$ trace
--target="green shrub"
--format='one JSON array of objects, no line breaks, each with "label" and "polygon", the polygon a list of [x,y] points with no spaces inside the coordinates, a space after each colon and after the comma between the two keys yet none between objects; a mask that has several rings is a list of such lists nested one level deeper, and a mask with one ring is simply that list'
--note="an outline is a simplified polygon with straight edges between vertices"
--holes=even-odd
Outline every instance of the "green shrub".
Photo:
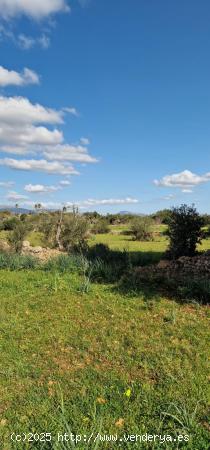
[{"label": "green shrub", "polygon": [[171,258],[178,258],[182,256],[194,256],[196,253],[196,246],[200,243],[203,236],[202,225],[203,227],[203,219],[195,209],[194,205],[188,206],[184,204],[179,207],[173,208],[171,216],[169,222],[168,233],[170,241],[169,251],[168,253]]},{"label": "green shrub", "polygon": [[109,227],[107,221],[104,219],[99,219],[93,226],[91,231],[95,234],[105,234],[109,232]]},{"label": "green shrub", "polygon": [[64,219],[61,231],[60,239],[64,249],[69,252],[83,251],[86,247],[86,241],[88,233],[89,228],[89,224],[86,218],[82,216],[77,213],[67,214]]},{"label": "green shrub", "polygon": [[132,220],[131,225],[131,229],[132,233],[137,241],[149,241],[153,239],[152,228],[153,222],[151,218],[146,216],[144,217],[136,217]]},{"label": "green shrub", "polygon": [[16,253],[20,253],[22,249],[24,239],[28,233],[29,229],[24,222],[22,222],[18,221],[13,230],[10,234],[7,239],[12,248]]},{"label": "green shrub", "polygon": [[14,230],[18,223],[20,222],[18,218],[16,217],[10,217],[12,218],[5,219],[2,223],[2,229],[6,231],[10,231]]}]

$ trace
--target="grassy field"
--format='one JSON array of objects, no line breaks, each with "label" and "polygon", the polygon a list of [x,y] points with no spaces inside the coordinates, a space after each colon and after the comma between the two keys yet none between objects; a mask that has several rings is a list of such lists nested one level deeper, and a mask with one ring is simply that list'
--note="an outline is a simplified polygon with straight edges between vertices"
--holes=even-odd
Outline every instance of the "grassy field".
[{"label": "grassy field", "polygon": [[[51,449],[74,448],[69,442],[64,445],[57,443],[57,433],[70,432],[95,437],[97,433],[116,434],[123,439],[130,434],[169,434],[176,439],[178,434],[190,435],[189,443],[150,444],[109,442],[79,442],[76,449],[105,449],[120,448],[176,449],[180,448],[202,450],[208,449],[207,386],[208,381],[207,362],[207,344],[209,336],[208,322],[209,312],[207,307],[190,304],[181,304],[157,295],[151,291],[127,295],[117,290],[116,286],[92,284],[88,293],[82,293],[83,279],[77,274],[60,274],[56,272],[32,271],[9,272],[1,270],[0,275],[0,345],[1,351],[0,386],[0,435],[1,449]],[[52,441],[48,443],[11,443],[10,433],[52,433]]]},{"label": "grassy field", "polygon": [[[110,232],[106,234],[101,234],[93,235],[89,240],[89,245],[94,245],[98,243],[102,243],[108,245],[110,249],[123,251],[124,250],[131,252],[154,253],[154,260],[159,260],[167,249],[168,245],[168,241],[166,237],[157,233],[162,233],[167,229],[167,225],[157,225],[152,228],[156,234],[153,241],[149,242],[143,242],[135,241],[131,235],[126,234],[129,230],[129,225],[114,225],[110,227]],[[29,241],[32,246],[44,246],[44,241],[43,234],[39,232],[30,232],[26,239]],[[210,250],[210,239],[203,240],[201,245],[197,246],[199,251],[203,251]],[[4,231],[0,231],[0,239],[4,240],[8,237],[8,232]]]},{"label": "grassy field", "polygon": [[[110,232],[106,234],[102,234],[94,235],[90,240],[90,245],[101,243],[108,245],[111,249],[116,250],[126,250],[130,252],[153,252],[159,254],[161,257],[167,249],[169,240],[165,236],[160,234],[155,236],[153,241],[145,242],[134,241],[131,235],[125,235],[128,230],[128,226],[124,226],[110,226]],[[201,245],[198,246],[198,250],[201,251],[210,250],[210,239],[203,240]],[[160,233],[166,230],[168,228],[164,225],[159,225],[154,227],[154,232]]]}]

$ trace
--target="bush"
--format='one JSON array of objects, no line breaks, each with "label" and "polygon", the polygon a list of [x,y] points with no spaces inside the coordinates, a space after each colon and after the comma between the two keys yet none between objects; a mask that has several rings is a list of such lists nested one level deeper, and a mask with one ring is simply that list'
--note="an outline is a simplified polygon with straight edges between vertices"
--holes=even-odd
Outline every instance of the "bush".
[{"label": "bush", "polygon": [[182,256],[194,256],[196,253],[196,246],[200,243],[203,236],[202,228],[203,224],[203,219],[195,209],[194,205],[188,206],[184,204],[179,207],[173,208],[171,216],[169,223],[168,233],[170,241],[170,245],[168,254],[172,258],[178,258]]},{"label": "bush", "polygon": [[25,223],[18,221],[18,222],[15,227],[11,233],[7,238],[8,242],[16,253],[20,253],[22,249],[23,243],[24,240],[29,230]]},{"label": "bush", "polygon": [[40,223],[39,231],[44,232],[45,241],[51,248],[57,247],[61,250],[65,250],[72,253],[82,250],[86,247],[86,241],[88,233],[89,227],[89,223],[86,217],[82,216],[76,211],[72,213],[64,213],[64,211],[59,211],[61,212],[57,212],[45,215]]},{"label": "bush", "polygon": [[149,217],[137,217],[136,219],[135,217],[131,223],[131,229],[132,233],[137,241],[149,241],[153,239],[152,230],[152,226],[153,222],[151,218]]},{"label": "bush", "polygon": [[107,221],[105,219],[101,219],[99,220],[94,224],[92,228],[92,232],[95,234],[104,234],[109,232],[109,227]]},{"label": "bush", "polygon": [[89,223],[85,217],[81,216],[77,213],[67,214],[64,219],[61,231],[60,239],[64,249],[69,252],[75,252],[82,251],[86,250],[86,241],[88,233],[89,227]]},{"label": "bush", "polygon": [[12,218],[5,219],[2,223],[2,228],[0,228],[6,231],[10,231],[14,230],[18,223],[20,222],[18,218],[16,217],[10,217]]}]

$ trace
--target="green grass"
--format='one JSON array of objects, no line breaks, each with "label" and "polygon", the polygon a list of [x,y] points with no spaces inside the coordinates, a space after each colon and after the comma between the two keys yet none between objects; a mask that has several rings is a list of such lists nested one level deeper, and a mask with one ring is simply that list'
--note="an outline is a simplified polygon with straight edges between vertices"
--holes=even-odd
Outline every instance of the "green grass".
[{"label": "green grass", "polygon": [[[149,242],[144,242],[134,241],[132,237],[123,233],[129,230],[128,225],[123,225],[119,226],[110,226],[110,233],[94,235],[89,241],[90,245],[94,245],[98,243],[102,243],[107,245],[113,250],[126,250],[130,252],[141,252],[143,253],[152,252],[157,254],[157,260],[161,258],[167,249],[169,242],[165,236],[160,235],[156,235],[153,241]],[[199,251],[203,251],[210,250],[210,239],[203,240],[201,245],[197,246]],[[157,225],[153,227],[156,233],[165,231],[167,229],[167,225]]]},{"label": "green grass", "polygon": [[[43,445],[37,442],[32,447],[37,449],[74,448],[68,445],[56,447],[56,433],[70,430],[74,433],[90,435],[98,432],[112,434],[170,434],[175,437],[179,434],[190,434],[190,442],[180,446],[176,443],[151,445],[123,443],[122,448],[175,449],[180,448],[202,450],[208,449],[207,388],[208,379],[207,364],[209,331],[208,326],[208,307],[189,304],[182,305],[149,291],[142,292],[138,295],[123,295],[112,285],[92,285],[88,294],[81,293],[82,278],[75,274],[59,274],[55,271],[47,272],[39,270],[19,272],[0,271],[0,380],[0,440],[2,450],[32,448],[25,443],[11,445],[10,433],[34,432],[51,432],[54,438],[54,443]],[[118,443],[105,443],[99,443],[98,449],[120,448]],[[95,450],[96,446],[92,440],[90,444],[81,443],[75,448]]]}]

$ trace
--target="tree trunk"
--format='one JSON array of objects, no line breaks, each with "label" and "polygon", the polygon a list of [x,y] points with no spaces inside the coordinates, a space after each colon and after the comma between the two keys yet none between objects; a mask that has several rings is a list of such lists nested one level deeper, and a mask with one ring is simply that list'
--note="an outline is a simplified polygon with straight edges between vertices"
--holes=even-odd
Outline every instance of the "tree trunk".
[{"label": "tree trunk", "polygon": [[59,250],[61,251],[63,250],[63,246],[61,242],[60,237],[62,229],[63,215],[63,211],[61,211],[60,218],[58,222],[56,236],[56,240]]}]

